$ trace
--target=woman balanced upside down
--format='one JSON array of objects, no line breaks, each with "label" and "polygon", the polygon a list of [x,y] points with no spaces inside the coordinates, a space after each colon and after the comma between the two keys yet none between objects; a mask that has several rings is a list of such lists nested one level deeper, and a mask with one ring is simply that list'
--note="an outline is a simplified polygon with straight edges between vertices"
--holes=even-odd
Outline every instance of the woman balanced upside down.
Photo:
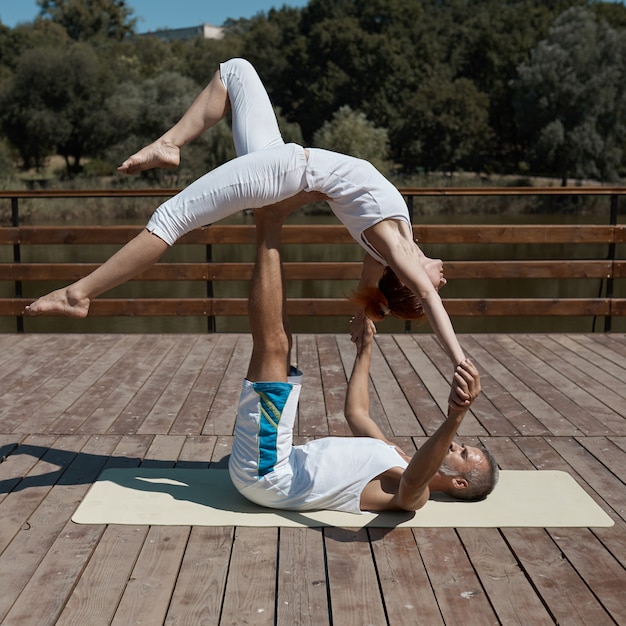
[{"label": "woman balanced upside down", "polygon": [[[396,188],[368,162],[331,151],[284,143],[267,93],[254,68],[242,58],[224,62],[178,123],[157,140],[126,160],[118,170],[130,174],[154,167],[177,167],[181,147],[221,120],[230,108],[232,112],[233,135],[237,157],[206,174],[157,208],[144,230],[92,273],[65,288],[46,294],[25,308],[26,315],[63,315],[80,318],[87,316],[91,299],[150,268],[178,238],[195,228],[216,222],[243,209],[255,209],[280,203],[284,212],[290,212],[310,202],[327,200],[332,210],[366,252],[357,298],[360,305],[353,322],[355,326],[364,323],[366,315],[376,320],[389,313],[405,318],[416,318],[425,314],[455,368],[466,359],[437,290],[445,284],[442,261],[426,257],[415,242],[405,201]],[[450,397],[450,403],[466,404],[453,388]]]}]

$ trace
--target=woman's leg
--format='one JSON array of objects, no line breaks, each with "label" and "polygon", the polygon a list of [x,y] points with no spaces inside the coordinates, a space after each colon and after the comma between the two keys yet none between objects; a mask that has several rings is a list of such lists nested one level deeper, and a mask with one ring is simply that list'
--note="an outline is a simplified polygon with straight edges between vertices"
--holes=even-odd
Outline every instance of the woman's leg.
[{"label": "woman's leg", "polygon": [[180,120],[157,140],[130,157],[117,169],[123,173],[132,174],[155,167],[174,168],[178,166],[180,161],[180,149],[185,145],[216,124],[225,116],[228,110],[232,108],[233,139],[238,157],[254,151],[282,145],[283,142],[272,106],[266,91],[258,75],[252,65],[243,59],[231,59],[221,65],[207,86],[198,96]]},{"label": "woman's leg", "polygon": [[[163,254],[168,249],[168,245],[164,240],[145,229],[92,273],[67,287],[52,292],[40,298],[26,307],[24,313],[29,316],[46,315],[61,315],[78,318],[86,318],[92,299],[138,275],[153,265]],[[285,216],[306,204],[323,200],[321,194],[313,192],[299,192],[270,207],[259,209],[261,213],[267,210],[268,216],[265,223],[271,220],[282,223]],[[283,331],[290,343],[291,336],[288,330],[288,325],[283,317]]]},{"label": "woman's leg", "polygon": [[142,232],[123,247],[92,273],[67,287],[54,291],[40,298],[25,308],[25,314],[30,316],[45,315],[62,315],[72,317],[83,318],[87,316],[91,300],[101,294],[138,275],[153,265],[163,254],[167,250],[168,246],[163,240],[144,229]]},{"label": "woman's leg", "polygon": [[283,141],[273,107],[266,90],[254,67],[244,59],[232,59],[220,65],[220,71],[221,79],[227,91],[232,111],[232,131],[236,152],[238,156],[283,145]]},{"label": "woman's leg", "polygon": [[157,167],[166,168],[174,168],[178,166],[180,161],[180,149],[185,145],[216,124],[224,117],[228,110],[229,104],[227,91],[220,79],[220,74],[217,70],[207,86],[197,97],[189,108],[178,122],[158,139],[124,161],[118,170],[127,174],[134,174],[141,171]]},{"label": "woman's leg", "polygon": [[304,149],[294,144],[290,144],[255,152],[234,159],[209,172],[160,206],[147,224],[147,229],[171,245],[184,234],[196,228],[215,223],[242,210],[263,207],[285,200],[305,189],[306,154]]}]

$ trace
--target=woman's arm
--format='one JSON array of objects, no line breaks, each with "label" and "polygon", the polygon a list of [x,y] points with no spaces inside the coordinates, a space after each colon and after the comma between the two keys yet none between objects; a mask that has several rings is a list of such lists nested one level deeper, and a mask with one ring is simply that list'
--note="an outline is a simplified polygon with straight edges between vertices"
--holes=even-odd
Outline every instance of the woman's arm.
[{"label": "woman's arm", "polygon": [[416,243],[411,238],[412,233],[403,232],[408,229],[405,224],[396,220],[385,220],[366,230],[368,240],[386,260],[388,264],[402,282],[419,297],[429,322],[434,332],[440,340],[454,367],[465,360],[465,355],[457,339],[449,317],[444,307],[440,297],[431,280],[422,267],[420,253]]}]

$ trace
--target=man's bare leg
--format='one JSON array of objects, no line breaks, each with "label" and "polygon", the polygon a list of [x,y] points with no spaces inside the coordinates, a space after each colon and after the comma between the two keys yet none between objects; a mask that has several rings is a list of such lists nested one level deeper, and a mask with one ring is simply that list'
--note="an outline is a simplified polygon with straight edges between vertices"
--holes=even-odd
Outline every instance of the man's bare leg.
[{"label": "man's bare leg", "polygon": [[280,237],[285,214],[278,205],[255,210],[257,242],[257,255],[251,283],[248,303],[250,324],[253,338],[253,350],[246,379],[254,382],[261,381],[287,382],[289,353],[291,342],[291,338],[285,328],[285,303],[280,251]]},{"label": "man's bare leg", "polygon": [[157,236],[144,229],[140,234],[129,242],[103,264],[87,276],[64,288],[52,292],[41,297],[26,307],[24,313],[29,316],[52,315],[82,318],[87,316],[91,302],[95,297],[121,284],[143,272],[153,265],[163,254],[169,248],[167,244]]},{"label": "man's bare leg", "polygon": [[224,117],[229,108],[228,93],[222,82],[218,69],[207,86],[198,96],[183,116],[174,126],[158,139],[124,161],[118,169],[121,173],[132,174],[152,168],[177,168],[180,162],[180,149],[185,145],[216,124]]}]

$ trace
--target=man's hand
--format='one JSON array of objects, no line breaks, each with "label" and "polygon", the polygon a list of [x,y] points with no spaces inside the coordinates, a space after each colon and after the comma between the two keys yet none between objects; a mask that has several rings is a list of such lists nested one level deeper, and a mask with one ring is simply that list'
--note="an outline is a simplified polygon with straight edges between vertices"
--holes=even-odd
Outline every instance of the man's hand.
[{"label": "man's hand", "polygon": [[373,337],[376,333],[376,328],[373,322],[361,311],[361,312],[356,313],[350,321],[350,326],[351,340],[356,344],[357,354],[360,354],[364,346],[370,346],[373,340]]},{"label": "man's hand", "polygon": [[455,371],[451,388],[448,404],[450,408],[464,410],[468,409],[480,392],[481,388],[479,372],[473,363],[468,358],[458,365]]}]

